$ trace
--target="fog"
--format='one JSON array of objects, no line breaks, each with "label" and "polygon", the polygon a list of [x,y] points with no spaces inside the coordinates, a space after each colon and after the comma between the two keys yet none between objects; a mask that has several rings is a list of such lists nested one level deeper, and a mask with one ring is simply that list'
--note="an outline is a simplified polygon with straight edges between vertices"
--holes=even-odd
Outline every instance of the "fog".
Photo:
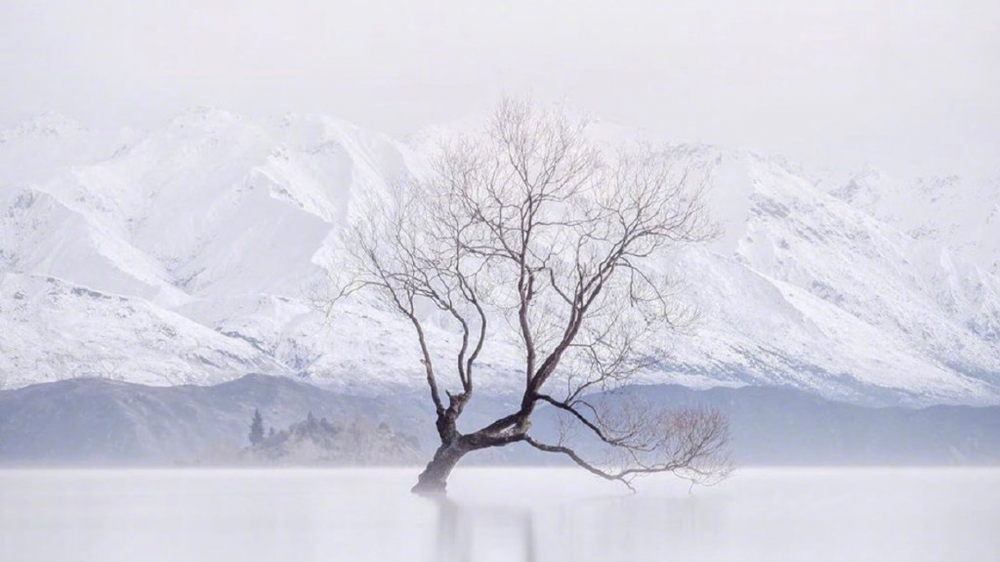
[{"label": "fog", "polygon": [[458,469],[452,478],[449,500],[428,499],[407,493],[417,470],[132,470],[0,471],[0,560],[71,561],[243,560],[458,561],[506,560],[517,561],[695,560],[708,561],[764,560],[941,561],[990,559],[1000,548],[1000,471],[992,469],[745,469],[718,487],[691,489],[677,478],[663,477],[642,480],[637,494],[574,469]]},{"label": "fog", "polygon": [[[330,114],[398,136],[484,112],[503,94],[532,97],[671,141],[701,142],[786,156],[812,166],[858,167],[871,162],[897,175],[997,174],[1000,149],[1000,4],[996,0],[828,1],[823,2],[706,0],[608,2],[557,0],[480,3],[376,1],[178,0],[124,1],[7,0],[0,4],[0,129],[51,109],[95,126],[156,126],[194,105],[217,106],[256,118],[293,112]],[[0,561],[402,560],[660,561],[985,560],[1000,550],[1000,468],[883,468],[739,469],[734,477],[713,488],[691,488],[682,480],[663,476],[642,481],[637,494],[576,469],[460,467],[450,480],[448,500],[410,495],[418,469],[0,469]],[[240,459],[250,409],[258,407],[257,389],[285,389],[268,414],[272,424],[288,425],[307,412],[345,414],[364,405],[330,393],[318,397],[256,378],[237,390],[135,390],[85,382],[75,385],[87,398],[69,407],[61,387],[0,396],[4,427],[0,463],[168,462]],[[733,407],[734,459],[751,463],[986,463],[995,462],[995,410],[880,411],[874,414],[799,397],[779,408],[760,400],[742,409],[728,394],[718,396]],[[399,426],[434,437],[424,403],[371,404]],[[562,429],[542,414],[532,431]],[[102,295],[73,285],[66,294]]]},{"label": "fog", "polygon": [[487,109],[501,93],[528,94],[548,102],[565,101],[589,115],[643,129],[662,139],[706,142],[787,155],[804,161],[849,166],[872,162],[904,174],[998,171],[993,156],[1000,151],[1000,34],[1000,4],[990,0],[845,1],[799,2],[792,0],[631,1],[612,4],[590,0],[511,1],[498,3],[408,2],[177,0],[166,2],[15,0],[0,4],[0,123],[9,123],[52,108],[93,124],[155,122],[199,103],[257,115],[294,111],[332,114],[396,135]]}]

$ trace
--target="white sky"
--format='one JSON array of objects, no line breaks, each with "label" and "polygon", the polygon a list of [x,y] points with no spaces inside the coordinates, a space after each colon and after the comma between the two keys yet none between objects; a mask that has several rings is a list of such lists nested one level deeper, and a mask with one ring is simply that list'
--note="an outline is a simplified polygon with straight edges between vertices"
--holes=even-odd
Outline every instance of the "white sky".
[{"label": "white sky", "polygon": [[589,115],[632,126],[671,140],[700,141],[785,155],[811,164],[856,165],[869,161],[899,173],[1000,173],[1000,0],[650,0],[636,1],[556,0],[429,1],[181,0],[0,0],[0,124],[8,125],[50,108],[92,125],[119,124],[152,125],[195,104],[214,105],[253,116],[301,112],[328,113],[399,136],[429,124],[457,119],[489,107],[502,93],[529,94],[542,101],[564,101]]}]

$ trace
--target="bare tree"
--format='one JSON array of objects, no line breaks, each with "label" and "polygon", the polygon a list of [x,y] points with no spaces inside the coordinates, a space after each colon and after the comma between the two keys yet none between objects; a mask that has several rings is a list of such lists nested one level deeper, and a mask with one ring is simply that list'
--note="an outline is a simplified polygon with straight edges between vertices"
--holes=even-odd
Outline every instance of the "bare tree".
[{"label": "bare tree", "polygon": [[[632,375],[654,363],[658,340],[694,316],[678,303],[662,265],[671,247],[707,239],[713,234],[702,203],[703,181],[694,181],[667,149],[612,153],[587,139],[585,127],[557,111],[540,110],[523,101],[503,100],[482,132],[441,149],[430,178],[400,186],[393,201],[373,204],[346,237],[357,275],[350,289],[371,288],[413,325],[441,443],[413,490],[417,492],[443,492],[451,470],[470,451],[522,442],[542,451],[561,454],[598,476],[628,484],[636,475],[668,471],[700,482],[725,475],[724,447],[729,433],[726,420],[717,413],[705,411],[657,412],[628,403],[613,409],[589,402],[588,395],[623,386]],[[456,425],[473,394],[484,350],[513,341],[523,362],[523,393],[518,409],[475,431],[461,434]],[[532,416],[543,403],[555,409],[619,455],[601,462],[584,459],[568,438],[544,443],[530,434]],[[428,310],[447,320],[457,342],[448,347],[427,324]]]}]

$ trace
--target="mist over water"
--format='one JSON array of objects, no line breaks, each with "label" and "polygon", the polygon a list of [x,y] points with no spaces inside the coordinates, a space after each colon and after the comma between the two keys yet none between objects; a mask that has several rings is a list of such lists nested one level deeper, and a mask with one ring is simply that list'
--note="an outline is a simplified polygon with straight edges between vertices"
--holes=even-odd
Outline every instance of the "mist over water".
[{"label": "mist over water", "polygon": [[417,470],[0,470],[0,561],[321,560],[355,561],[607,561],[611,560],[810,561],[939,561],[988,560],[1000,550],[1000,469],[746,469],[718,487],[689,489],[683,481],[667,477],[644,480],[636,494],[573,469],[463,469],[453,474],[448,500],[424,499],[408,493]]}]

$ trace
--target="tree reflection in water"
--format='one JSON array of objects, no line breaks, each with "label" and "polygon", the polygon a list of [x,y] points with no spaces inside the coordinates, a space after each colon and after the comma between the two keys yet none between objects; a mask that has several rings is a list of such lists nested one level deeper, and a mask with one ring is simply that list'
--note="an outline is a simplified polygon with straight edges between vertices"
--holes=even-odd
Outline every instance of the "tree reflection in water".
[{"label": "tree reflection in water", "polygon": [[436,562],[469,562],[487,560],[499,560],[515,562],[538,562],[533,513],[527,508],[475,505],[463,505],[445,497],[435,498],[439,508]]}]

